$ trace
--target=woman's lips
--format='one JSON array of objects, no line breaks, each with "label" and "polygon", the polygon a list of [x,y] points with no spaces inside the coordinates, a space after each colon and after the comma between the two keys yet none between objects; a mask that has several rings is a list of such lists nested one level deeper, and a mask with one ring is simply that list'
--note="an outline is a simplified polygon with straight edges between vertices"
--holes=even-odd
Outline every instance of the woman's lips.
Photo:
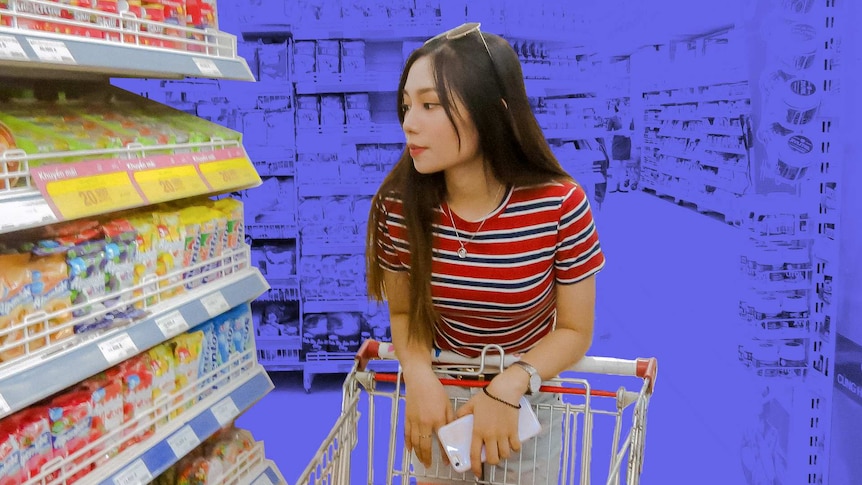
[{"label": "woman's lips", "polygon": [[415,157],[420,154],[426,150],[426,147],[412,146],[409,147],[409,152],[411,156],[411,157]]}]

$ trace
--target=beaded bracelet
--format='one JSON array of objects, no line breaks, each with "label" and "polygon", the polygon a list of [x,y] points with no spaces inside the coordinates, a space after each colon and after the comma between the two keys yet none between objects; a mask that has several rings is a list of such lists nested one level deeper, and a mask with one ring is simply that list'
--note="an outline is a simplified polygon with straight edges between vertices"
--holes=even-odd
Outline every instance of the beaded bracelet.
[{"label": "beaded bracelet", "polygon": [[494,400],[515,409],[521,409],[521,404],[519,403],[516,405],[508,402],[504,400],[489,393],[489,392],[486,387],[482,387],[483,391],[485,395]]}]

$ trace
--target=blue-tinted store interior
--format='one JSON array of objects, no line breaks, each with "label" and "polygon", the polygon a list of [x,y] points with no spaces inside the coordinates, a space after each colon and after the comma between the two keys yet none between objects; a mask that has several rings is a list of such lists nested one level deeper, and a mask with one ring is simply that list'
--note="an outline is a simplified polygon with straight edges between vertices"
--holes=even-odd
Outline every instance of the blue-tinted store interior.
[{"label": "blue-tinted store interior", "polygon": [[[640,484],[862,484],[862,323],[855,315],[862,310],[862,225],[851,216],[862,203],[852,184],[862,181],[859,100],[853,75],[862,72],[862,37],[852,28],[862,20],[862,8],[853,0],[613,0],[586,2],[555,0],[162,0],[150,2],[0,0],[0,309],[0,483],[303,483],[308,473],[329,484],[386,483],[390,453],[400,462],[403,430],[390,420],[390,406],[346,401],[344,384],[363,340],[391,341],[387,307],[368,300],[365,275],[366,227],[373,194],[406,147],[395,92],[407,56],[432,36],[468,21],[507,39],[521,60],[529,102],[557,159],[587,192],[608,264],[597,277],[595,336],[589,355],[623,358],[657,357],[660,371],[651,400]],[[612,421],[596,417],[591,461],[573,467],[599,484],[609,475]],[[618,381],[592,375],[590,382],[615,392]],[[345,421],[349,407],[360,410],[360,422]],[[377,362],[371,368],[394,372],[397,364]],[[331,431],[355,430],[332,441]]]}]

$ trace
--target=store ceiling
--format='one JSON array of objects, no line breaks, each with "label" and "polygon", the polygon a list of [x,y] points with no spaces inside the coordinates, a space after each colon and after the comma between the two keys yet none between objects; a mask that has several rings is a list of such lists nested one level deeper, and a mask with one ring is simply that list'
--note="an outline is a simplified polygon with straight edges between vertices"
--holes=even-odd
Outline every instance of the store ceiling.
[{"label": "store ceiling", "polygon": [[587,48],[586,50],[611,55],[626,55],[645,45],[666,43],[670,40],[682,39],[717,30],[735,24],[741,16],[742,0],[597,0],[582,2],[585,21],[580,29],[583,35],[577,35],[576,41]]}]

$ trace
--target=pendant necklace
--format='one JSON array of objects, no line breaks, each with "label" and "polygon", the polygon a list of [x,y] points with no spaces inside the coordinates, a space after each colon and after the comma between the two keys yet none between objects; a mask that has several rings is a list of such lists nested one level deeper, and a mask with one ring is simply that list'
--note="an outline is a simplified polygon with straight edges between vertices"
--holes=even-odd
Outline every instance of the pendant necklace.
[{"label": "pendant necklace", "polygon": [[[461,238],[460,234],[456,226],[451,210],[447,203],[447,211],[458,243],[460,247],[457,251],[457,254],[460,259],[465,259],[468,253],[465,245],[472,241],[473,239],[480,231],[488,217],[497,209],[497,206],[491,211],[487,213],[480,222],[479,226],[470,238],[465,241]],[[496,201],[504,185],[501,185],[495,195],[494,201]]]}]

